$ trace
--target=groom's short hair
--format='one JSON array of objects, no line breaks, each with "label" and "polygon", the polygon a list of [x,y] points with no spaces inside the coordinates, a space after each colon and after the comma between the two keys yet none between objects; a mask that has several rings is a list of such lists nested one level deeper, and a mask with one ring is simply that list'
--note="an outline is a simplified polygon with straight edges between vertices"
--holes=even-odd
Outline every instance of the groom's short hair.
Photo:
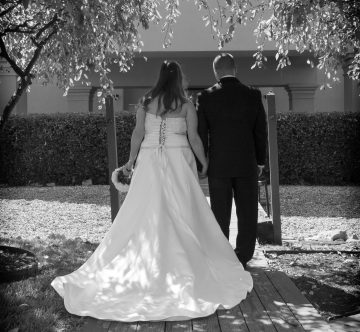
[{"label": "groom's short hair", "polygon": [[215,57],[213,64],[214,70],[217,72],[230,71],[235,70],[235,63],[234,59],[232,55],[228,53],[222,53]]}]

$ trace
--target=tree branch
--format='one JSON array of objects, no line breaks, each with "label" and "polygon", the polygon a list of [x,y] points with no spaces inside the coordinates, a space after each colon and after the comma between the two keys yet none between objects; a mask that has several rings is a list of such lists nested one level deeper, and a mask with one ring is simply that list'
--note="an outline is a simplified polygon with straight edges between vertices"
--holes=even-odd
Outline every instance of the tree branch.
[{"label": "tree branch", "polygon": [[[15,106],[24,92],[31,83],[33,76],[31,72],[42,51],[43,47],[47,44],[54,34],[56,34],[58,30],[56,26],[55,26],[48,36],[39,43],[35,43],[38,45],[31,60],[23,72],[9,56],[2,38],[0,38],[0,47],[1,51],[0,55],[4,57],[10,64],[14,70],[21,78],[21,82],[18,87],[15,95],[11,96],[9,103],[5,107],[2,115],[0,118],[0,131],[2,131],[7,120]],[[47,24],[48,28],[55,23],[57,18],[54,17],[51,25]],[[42,30],[45,31],[46,29]]]},{"label": "tree branch", "polygon": [[36,41],[34,37],[30,37],[31,42],[37,47],[40,47],[40,44]]},{"label": "tree branch", "polygon": [[35,50],[34,55],[23,73],[27,76],[29,75],[41,52],[43,48],[46,44],[51,38],[56,32],[57,34],[57,30],[55,27],[52,32],[42,41],[39,43],[38,44],[38,48]]},{"label": "tree branch", "polygon": [[10,12],[18,6],[18,4],[14,4],[16,5],[11,6],[7,9],[1,12],[0,13],[0,17],[2,17],[9,13]]},{"label": "tree branch", "polygon": [[31,29],[27,30],[21,30],[21,28],[20,27],[16,27],[14,28],[8,28],[3,31],[0,35],[3,36],[7,33],[15,33],[13,32],[17,33],[32,34],[34,33],[34,30]]},{"label": "tree branch", "polygon": [[0,116],[0,132],[2,131],[7,120],[12,111],[22,95],[27,88],[31,83],[31,78],[29,77],[26,79],[22,79],[16,91],[16,94],[13,95],[8,103],[4,108],[2,116]]},{"label": "tree branch", "polygon": [[[33,20],[25,20],[23,23],[14,25],[13,23],[12,25],[15,27],[10,28],[6,28],[2,34],[15,32],[24,33],[35,33],[36,29],[39,25],[39,23],[37,23],[33,26],[30,26],[29,23]],[[26,30],[21,30],[21,28],[26,28]],[[11,27],[11,23],[10,25]]]},{"label": "tree branch", "polygon": [[2,38],[1,36],[0,39],[0,47],[1,53],[0,51],[0,56],[7,60],[7,61],[18,76],[23,77],[25,76],[25,74],[23,70],[19,67],[13,59],[11,59],[7,52],[6,47]]},{"label": "tree branch", "polygon": [[38,31],[35,36],[35,39],[38,39],[44,31],[45,31],[50,27],[54,25],[58,20],[58,16],[56,13],[53,18]]}]

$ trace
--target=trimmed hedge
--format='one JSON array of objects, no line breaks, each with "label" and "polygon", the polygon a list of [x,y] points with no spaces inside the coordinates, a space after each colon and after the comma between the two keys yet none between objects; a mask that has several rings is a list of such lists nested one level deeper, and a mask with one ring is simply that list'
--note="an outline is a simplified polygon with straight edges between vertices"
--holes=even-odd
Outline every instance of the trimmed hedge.
[{"label": "trimmed hedge", "polygon": [[328,185],[360,184],[360,113],[317,113],[313,114],[295,113],[283,113],[278,115],[278,120],[277,124],[278,132],[279,170],[280,184],[305,184]]},{"label": "trimmed hedge", "polygon": [[[54,183],[58,185],[72,185],[81,184],[83,180],[91,178],[94,184],[108,184],[106,133],[106,121],[104,115],[72,114],[49,115],[12,116],[0,137],[0,182],[13,186],[21,185]],[[334,113],[304,114],[287,113],[278,115],[278,135],[280,184],[314,184],[331,185],[360,184],[360,113]],[[116,116],[117,130],[118,156],[119,165],[126,163],[129,153],[131,132],[135,124],[135,118],[132,113]]]},{"label": "trimmed hedge", "polygon": [[[74,185],[81,184],[83,180],[91,178],[94,184],[103,184],[108,183],[107,150],[106,139],[106,118],[100,114],[93,115],[81,114],[66,114],[42,115],[18,116],[12,116],[0,137],[0,182],[15,186],[19,185],[55,183],[59,185]],[[131,114],[116,116],[118,153],[119,164],[126,163],[129,153],[131,132],[135,124],[135,117]]]}]

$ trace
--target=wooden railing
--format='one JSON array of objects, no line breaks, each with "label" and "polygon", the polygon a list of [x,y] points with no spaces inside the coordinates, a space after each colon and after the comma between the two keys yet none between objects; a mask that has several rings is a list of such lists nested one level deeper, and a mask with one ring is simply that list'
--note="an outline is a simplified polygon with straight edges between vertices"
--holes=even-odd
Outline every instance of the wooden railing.
[{"label": "wooden railing", "polygon": [[282,241],[281,232],[280,205],[279,192],[279,175],[278,156],[277,133],[277,123],[276,114],[275,97],[275,93],[270,92],[265,96],[267,103],[267,114],[268,136],[269,158],[270,177],[271,199],[271,213],[274,231],[274,242],[281,245]]},{"label": "wooden railing", "polygon": [[111,175],[114,170],[118,168],[117,145],[116,130],[116,126],[114,110],[113,103],[113,98],[109,96],[106,99],[106,113],[107,135],[108,164],[109,176],[110,190],[111,212],[111,218],[112,222],[113,222],[117,214],[120,207],[119,201],[119,197],[118,192],[111,180]]}]

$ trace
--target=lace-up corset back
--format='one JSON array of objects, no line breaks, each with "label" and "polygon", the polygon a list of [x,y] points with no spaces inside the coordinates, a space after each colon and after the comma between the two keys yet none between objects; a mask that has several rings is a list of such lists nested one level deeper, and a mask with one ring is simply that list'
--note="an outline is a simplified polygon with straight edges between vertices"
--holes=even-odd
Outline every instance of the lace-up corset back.
[{"label": "lace-up corset back", "polygon": [[172,117],[162,118],[151,113],[147,113],[145,120],[145,136],[141,147],[156,147],[160,146],[169,147],[188,147],[188,142],[186,134],[187,132],[186,120],[182,117]]}]

